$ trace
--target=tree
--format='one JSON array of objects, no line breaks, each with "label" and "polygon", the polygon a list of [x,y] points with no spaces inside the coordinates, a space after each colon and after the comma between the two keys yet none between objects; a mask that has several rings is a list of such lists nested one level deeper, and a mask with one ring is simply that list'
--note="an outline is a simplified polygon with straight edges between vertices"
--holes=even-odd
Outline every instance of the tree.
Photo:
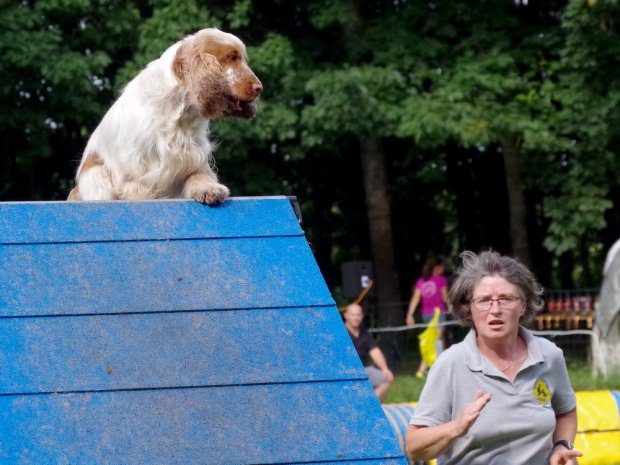
[{"label": "tree", "polygon": [[558,53],[559,22],[551,19],[558,6],[548,4],[546,10],[501,2],[488,2],[475,5],[454,4],[438,6],[431,14],[439,14],[442,9],[445,24],[461,24],[458,34],[459,42],[446,51],[447,41],[441,43],[444,55],[422,73],[406,104],[408,114],[401,127],[400,134],[414,136],[419,143],[440,145],[453,138],[464,147],[499,147],[503,155],[512,247],[512,253],[528,264],[532,263],[527,232],[527,210],[524,191],[524,148],[532,145],[531,138],[550,146],[553,138],[546,121],[538,116],[548,110],[549,101],[532,97],[540,94],[546,84],[544,73]]},{"label": "tree", "polygon": [[[566,77],[564,91],[565,110],[559,114],[558,126],[573,134],[568,155],[564,161],[571,173],[570,180],[561,195],[549,200],[552,206],[562,203],[574,211],[580,211],[579,215],[565,216],[563,223],[549,235],[550,246],[570,248],[581,242],[601,243],[601,231],[607,228],[603,243],[606,248],[616,241],[620,232],[620,224],[612,221],[606,225],[604,212],[613,207],[612,213],[620,208],[620,204],[614,194],[617,190],[617,175],[620,165],[617,153],[620,116],[620,81],[616,72],[620,58],[619,29],[617,19],[620,15],[620,6],[615,1],[601,1],[581,2],[572,0],[566,6],[564,24],[567,34],[563,49],[563,72]],[[576,200],[581,193],[586,199],[575,209]],[[599,270],[603,259],[599,258],[597,266]],[[599,257],[604,254],[600,250]]]},{"label": "tree", "polygon": [[[0,34],[1,51],[0,100],[6,110],[0,117],[0,132],[9,151],[0,162],[0,197],[5,200],[65,198],[87,137],[124,84],[143,66],[184,35],[202,27],[215,26],[237,34],[247,42],[251,65],[266,86],[258,116],[252,121],[221,120],[211,125],[219,144],[216,155],[220,176],[236,195],[290,194],[300,197],[307,234],[330,288],[338,286],[340,262],[375,255],[382,303],[401,300],[427,253],[454,255],[464,248],[493,248],[531,259],[547,283],[592,283],[601,249],[617,236],[620,223],[620,191],[617,187],[618,98],[620,86],[614,70],[618,61],[617,6],[614,1],[527,2],[483,1],[390,2],[382,0],[353,0],[296,2],[277,0],[237,0],[233,2],[194,0],[164,0],[123,2],[94,0],[44,1],[8,3],[0,12],[5,28]],[[392,307],[380,324],[393,324],[402,320],[402,308]],[[561,277],[561,263],[573,263]]]},{"label": "tree", "polygon": [[44,199],[66,197],[70,178],[79,160],[85,134],[112,98],[111,78],[131,49],[135,38],[134,29],[139,19],[139,13],[134,4],[112,0],[103,4],[93,1],[77,1],[62,2],[45,0],[34,2],[7,2],[0,11],[0,20],[5,27],[0,32],[0,52],[3,58],[0,68],[0,102],[4,110],[0,116],[0,135],[5,143],[6,156],[1,160],[0,196],[5,199]]}]

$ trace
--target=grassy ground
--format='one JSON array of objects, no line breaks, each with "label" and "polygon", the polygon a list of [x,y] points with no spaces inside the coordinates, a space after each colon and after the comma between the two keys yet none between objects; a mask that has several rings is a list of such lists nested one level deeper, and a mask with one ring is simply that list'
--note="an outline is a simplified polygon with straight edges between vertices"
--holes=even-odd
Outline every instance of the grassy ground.
[{"label": "grassy ground", "polygon": [[[417,401],[424,384],[425,379],[419,379],[414,376],[415,371],[417,367],[417,360],[402,364],[404,366],[396,373],[394,382],[389,392],[384,401],[386,403],[396,403]],[[608,390],[620,390],[620,376],[616,376],[605,379],[601,377],[592,377],[591,371],[588,363],[580,359],[574,358],[568,358],[567,363],[572,386],[575,391]]]}]

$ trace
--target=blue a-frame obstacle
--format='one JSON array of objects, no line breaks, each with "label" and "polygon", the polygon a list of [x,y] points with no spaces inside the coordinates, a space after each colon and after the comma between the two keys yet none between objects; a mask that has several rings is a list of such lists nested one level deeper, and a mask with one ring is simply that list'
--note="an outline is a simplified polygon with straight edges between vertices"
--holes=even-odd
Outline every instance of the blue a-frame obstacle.
[{"label": "blue a-frame obstacle", "polygon": [[142,465],[326,464],[403,465],[406,461],[354,351],[287,197],[230,200],[217,207],[206,207],[192,201],[0,203],[0,465]]}]

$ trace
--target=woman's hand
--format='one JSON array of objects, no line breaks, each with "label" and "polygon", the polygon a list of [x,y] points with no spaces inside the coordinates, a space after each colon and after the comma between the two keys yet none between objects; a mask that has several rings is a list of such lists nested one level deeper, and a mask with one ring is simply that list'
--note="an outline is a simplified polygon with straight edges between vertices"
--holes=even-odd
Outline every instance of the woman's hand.
[{"label": "woman's hand", "polygon": [[406,325],[411,326],[414,324],[414,319],[413,314],[409,314],[409,312],[406,316]]},{"label": "woman's hand", "polygon": [[[577,429],[577,412],[575,407],[571,411],[556,415],[556,427],[553,436],[554,442],[561,438],[566,438],[571,441],[574,440]],[[583,456],[582,452],[573,449],[569,449],[558,443],[552,450],[549,456],[549,461],[550,465],[577,465],[576,457]]]},{"label": "woman's hand", "polygon": [[469,404],[465,408],[459,417],[455,419],[456,433],[458,437],[465,435],[470,428],[477,419],[483,409],[491,399],[491,393],[485,393],[479,389],[476,394],[476,398]]},{"label": "woman's hand", "polygon": [[578,465],[576,458],[581,456],[584,454],[577,450],[571,450],[566,448],[562,446],[558,446],[553,449],[551,454],[549,460],[550,465]]},{"label": "woman's hand", "polygon": [[491,399],[491,394],[478,390],[476,397],[472,402],[467,405],[459,417],[451,421],[435,426],[426,427],[422,426],[410,425],[407,433],[406,440],[408,455],[413,460],[427,460],[434,459],[443,454],[453,443],[457,438],[465,435],[476,420],[484,407]]}]

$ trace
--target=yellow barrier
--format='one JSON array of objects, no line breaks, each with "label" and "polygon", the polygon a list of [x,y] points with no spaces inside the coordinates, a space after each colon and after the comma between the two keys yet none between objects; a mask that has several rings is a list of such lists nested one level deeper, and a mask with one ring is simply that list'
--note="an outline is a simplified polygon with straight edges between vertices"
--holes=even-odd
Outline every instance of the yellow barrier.
[{"label": "yellow barrier", "polygon": [[[583,452],[584,456],[578,460],[581,465],[620,465],[620,391],[588,391],[586,392],[577,392],[578,433],[575,440],[575,447]],[[403,451],[405,451],[405,440],[408,423],[414,411],[415,402],[398,404],[383,404],[383,410],[394,431]],[[414,465],[433,465],[434,461],[429,462],[414,462]]]},{"label": "yellow barrier", "polygon": [[580,465],[609,465],[620,464],[620,391],[594,391],[590,392],[577,392],[578,433],[575,442],[575,447],[583,452],[584,456],[579,461]]}]

